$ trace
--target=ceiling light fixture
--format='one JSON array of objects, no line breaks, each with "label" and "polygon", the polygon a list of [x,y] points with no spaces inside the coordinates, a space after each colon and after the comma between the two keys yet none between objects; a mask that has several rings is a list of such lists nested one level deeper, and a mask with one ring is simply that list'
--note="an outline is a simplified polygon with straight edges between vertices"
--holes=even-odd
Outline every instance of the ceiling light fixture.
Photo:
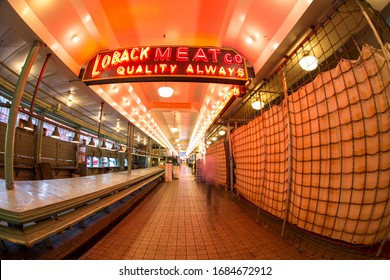
[{"label": "ceiling light fixture", "polygon": [[256,95],[256,99],[251,104],[252,108],[256,110],[261,110],[264,106],[264,102],[260,101],[261,100],[259,92],[257,92]]},{"label": "ceiling light fixture", "polygon": [[79,143],[80,141],[80,136],[77,132],[71,142],[75,143]]},{"label": "ceiling light fixture", "polygon": [[91,138],[89,144],[88,142],[88,146],[93,147],[95,147],[95,143],[93,139],[94,138]]},{"label": "ceiling light fixture", "polygon": [[19,121],[19,126],[17,127],[21,128],[24,128],[26,124],[26,120],[20,118]]},{"label": "ceiling light fixture", "polygon": [[177,126],[176,125],[176,114],[174,111],[174,124],[172,128],[171,129],[172,134],[173,133],[177,133],[179,130]]},{"label": "ceiling light fixture", "polygon": [[59,131],[57,126],[56,126],[51,136],[52,138],[59,139],[60,137]]},{"label": "ceiling light fixture", "polygon": [[253,44],[255,40],[256,39],[252,36],[248,36],[250,37],[247,37],[246,42],[249,44]]},{"label": "ceiling light fixture", "polygon": [[311,71],[317,68],[318,64],[318,59],[313,55],[311,55],[309,51],[304,51],[303,54],[302,58],[299,60],[299,64],[303,70],[307,71]]},{"label": "ceiling light fixture", "polygon": [[258,100],[256,101],[255,101],[251,104],[252,108],[256,110],[260,110],[264,107],[264,103]]},{"label": "ceiling light fixture", "polygon": [[72,104],[72,97],[70,89],[67,93],[66,104],[69,108]]},{"label": "ceiling light fixture", "polygon": [[79,41],[79,37],[77,35],[73,35],[72,37],[72,41],[73,43],[77,43]]},{"label": "ceiling light fixture", "polygon": [[100,148],[106,150],[104,149],[108,149],[107,148],[105,141],[104,139]]},{"label": "ceiling light fixture", "polygon": [[166,85],[164,86],[159,88],[158,90],[159,96],[164,98],[168,98],[172,96],[174,92],[173,88],[169,87]]},{"label": "ceiling light fixture", "polygon": [[29,117],[27,122],[25,126],[24,125],[24,129],[31,131],[35,130],[34,129],[34,127],[32,121],[32,117]]},{"label": "ceiling light fixture", "polygon": [[226,134],[226,131],[225,130],[221,130],[217,133],[222,136]]}]

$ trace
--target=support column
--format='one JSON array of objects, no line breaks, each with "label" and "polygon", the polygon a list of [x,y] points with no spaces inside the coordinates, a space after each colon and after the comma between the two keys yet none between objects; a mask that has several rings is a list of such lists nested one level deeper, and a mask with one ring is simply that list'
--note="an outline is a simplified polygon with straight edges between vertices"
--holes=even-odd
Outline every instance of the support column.
[{"label": "support column", "polygon": [[[43,126],[44,122],[40,119],[38,119],[37,132],[35,137],[36,141],[35,150],[35,161],[36,163],[40,163],[41,159],[42,144],[43,136]],[[44,118],[45,114],[45,112],[41,112],[39,116],[43,118]]]},{"label": "support column", "polygon": [[101,102],[100,113],[98,127],[98,132],[97,136],[98,140],[98,147],[100,148],[102,144],[102,141],[100,139],[101,125],[103,117],[103,114],[104,102]]},{"label": "support column", "polygon": [[291,199],[292,177],[292,150],[291,129],[291,119],[289,111],[288,96],[288,91],[286,78],[284,68],[281,68],[282,80],[283,87],[284,91],[284,102],[283,100],[284,105],[282,106],[286,106],[287,114],[287,118],[285,118],[285,121],[287,121],[288,143],[288,176],[287,197],[285,215],[283,220],[283,224],[281,234],[282,238],[284,236],[285,228],[288,218],[290,203]]},{"label": "support column", "polygon": [[149,136],[148,139],[149,137],[148,141],[149,139],[148,148],[148,155],[149,153],[148,160],[148,168],[151,168],[152,166],[152,140]]},{"label": "support column", "polygon": [[10,190],[14,189],[14,160],[13,156],[14,152],[15,137],[17,117],[18,115],[20,103],[22,98],[25,86],[31,69],[42,43],[36,40],[31,48],[21,72],[18,80],[13,98],[11,105],[9,118],[6,131],[5,144],[4,168],[5,176],[5,180],[6,188]]},{"label": "support column", "polygon": [[132,167],[132,153],[133,149],[134,133],[134,126],[133,124],[129,122],[128,125],[128,162],[128,169],[127,171],[128,175],[131,175]]},{"label": "support column", "polygon": [[234,168],[233,157],[231,139],[230,128],[230,124],[228,121],[227,126],[226,141],[225,150],[227,147],[227,151],[224,152],[227,154],[226,160],[227,158],[228,176],[227,180],[228,185],[229,193],[233,194],[234,186],[234,175],[233,177],[234,172]]}]

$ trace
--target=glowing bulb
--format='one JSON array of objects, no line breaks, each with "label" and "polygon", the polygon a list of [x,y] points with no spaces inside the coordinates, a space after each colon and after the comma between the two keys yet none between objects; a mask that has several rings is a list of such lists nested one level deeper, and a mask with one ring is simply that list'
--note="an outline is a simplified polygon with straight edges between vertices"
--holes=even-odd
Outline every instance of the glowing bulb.
[{"label": "glowing bulb", "polygon": [[159,95],[164,98],[168,98],[172,96],[174,91],[171,87],[163,86],[165,87],[160,87],[158,90]]},{"label": "glowing bulb", "polygon": [[79,41],[79,37],[77,35],[73,35],[75,36],[72,36],[72,41],[73,43],[77,43]]},{"label": "glowing bulb", "polygon": [[264,107],[264,103],[260,101],[256,101],[251,104],[251,105],[253,109],[258,110],[262,109]]},{"label": "glowing bulb", "polygon": [[251,36],[247,38],[246,41],[248,44],[253,44],[254,40],[255,39]]},{"label": "glowing bulb", "polygon": [[310,55],[306,53],[299,61],[299,64],[303,70],[307,71],[311,71],[317,68],[318,64],[318,60],[315,56],[311,55]]}]

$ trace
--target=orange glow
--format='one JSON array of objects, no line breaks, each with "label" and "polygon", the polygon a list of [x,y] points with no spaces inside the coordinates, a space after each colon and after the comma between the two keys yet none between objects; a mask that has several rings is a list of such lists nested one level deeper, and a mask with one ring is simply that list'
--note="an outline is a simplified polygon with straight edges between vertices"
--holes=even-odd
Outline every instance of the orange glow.
[{"label": "orange glow", "polygon": [[92,84],[96,81],[106,80],[108,84],[113,79],[125,79],[129,81],[134,78],[139,79],[143,76],[151,77],[167,77],[172,76],[179,77],[187,81],[191,79],[210,78],[214,78],[218,82],[227,83],[226,79],[231,80],[238,84],[242,84],[246,82],[248,75],[246,69],[246,60],[239,54],[233,50],[229,49],[207,48],[173,47],[133,47],[135,48],[110,51],[103,51],[90,60],[83,75],[83,80]]}]

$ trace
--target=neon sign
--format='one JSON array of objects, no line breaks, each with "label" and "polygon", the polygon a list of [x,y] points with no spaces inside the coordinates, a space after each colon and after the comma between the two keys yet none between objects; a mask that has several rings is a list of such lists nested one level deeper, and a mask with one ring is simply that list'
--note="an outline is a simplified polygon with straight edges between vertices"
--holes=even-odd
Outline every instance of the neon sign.
[{"label": "neon sign", "polygon": [[146,46],[100,52],[90,59],[80,74],[82,81],[89,85],[118,82],[166,81],[192,81],[236,84],[243,85],[248,79],[248,72],[246,64],[246,59],[233,49],[219,48],[212,47],[202,48],[181,46],[173,47],[152,47]]}]

